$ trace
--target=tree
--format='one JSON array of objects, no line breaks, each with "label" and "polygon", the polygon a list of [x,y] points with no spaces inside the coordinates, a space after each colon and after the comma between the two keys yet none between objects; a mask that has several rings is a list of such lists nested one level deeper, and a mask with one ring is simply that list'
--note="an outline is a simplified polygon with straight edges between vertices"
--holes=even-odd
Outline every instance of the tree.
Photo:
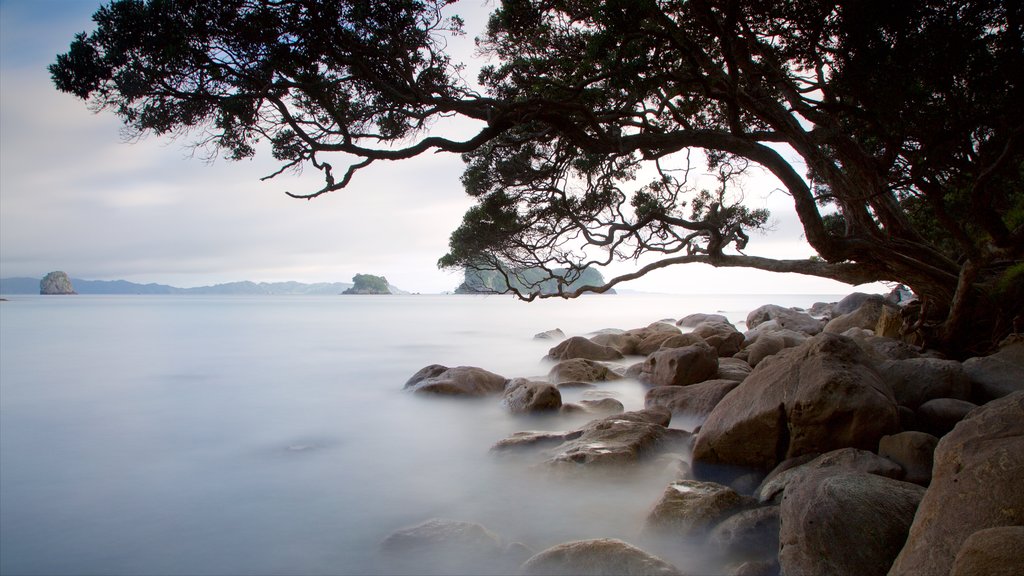
[{"label": "tree", "polygon": [[[494,61],[480,75],[481,92],[465,82],[444,48],[447,36],[462,33],[462,20],[447,13],[445,0],[117,0],[95,13],[96,30],[80,34],[50,69],[56,87],[117,114],[134,133],[193,133],[201,144],[232,158],[250,157],[265,140],[284,171],[310,166],[324,173],[324,188],[294,197],[310,198],[342,188],[366,165],[439,151],[463,154],[468,166],[461,180],[479,203],[468,211],[440,264],[496,270],[567,270],[570,276],[590,266],[645,257],[655,261],[590,291],[600,291],[664,266],[696,262],[807,274],[852,283],[890,281],[908,284],[924,302],[916,326],[930,343],[960,354],[989,346],[1008,331],[1024,305],[1024,145],[1024,46],[1021,3],[1011,0],[820,1],[712,0],[504,0],[494,11],[479,45]],[[765,227],[769,214],[744,206],[737,186],[754,167],[771,173],[791,200],[816,258],[782,261],[743,254],[752,231]],[[432,121],[452,114],[480,121],[479,132],[462,141],[430,134]],[[718,175],[714,186],[702,187],[690,181],[691,157]],[[326,158],[332,154],[347,165],[339,174]]]}]

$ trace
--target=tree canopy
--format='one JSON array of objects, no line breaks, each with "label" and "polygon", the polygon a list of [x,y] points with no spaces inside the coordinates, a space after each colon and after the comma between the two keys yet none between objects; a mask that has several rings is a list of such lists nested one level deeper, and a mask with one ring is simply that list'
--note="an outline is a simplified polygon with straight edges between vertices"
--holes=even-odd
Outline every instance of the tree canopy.
[{"label": "tree canopy", "polygon": [[[491,59],[474,86],[446,51],[446,39],[464,33],[457,7],[444,0],[116,0],[96,11],[94,32],[80,34],[50,68],[56,87],[116,114],[136,133],[192,134],[198,143],[234,159],[252,156],[265,141],[282,167],[268,178],[305,165],[323,172],[323,188],[290,195],[306,199],[343,188],[368,165],[438,151],[462,154],[467,165],[461,181],[477,202],[454,233],[441,266],[499,270],[579,271],[618,260],[651,262],[601,285],[553,294],[567,297],[608,288],[661,267],[694,262],[806,274],[849,282],[894,281],[909,285],[925,303],[914,329],[944,348],[984,347],[1012,330],[1012,320],[1024,313],[1024,145],[1024,8],[1015,0],[820,1],[712,0],[504,0],[496,6],[477,45]],[[816,258],[772,259],[744,254],[752,231],[765,227],[769,214],[743,204],[741,182],[755,168],[772,174],[789,197]],[[479,131],[463,141],[430,134],[433,121],[453,115],[479,120]],[[718,179],[708,186],[691,177],[694,163],[704,164]]]}]

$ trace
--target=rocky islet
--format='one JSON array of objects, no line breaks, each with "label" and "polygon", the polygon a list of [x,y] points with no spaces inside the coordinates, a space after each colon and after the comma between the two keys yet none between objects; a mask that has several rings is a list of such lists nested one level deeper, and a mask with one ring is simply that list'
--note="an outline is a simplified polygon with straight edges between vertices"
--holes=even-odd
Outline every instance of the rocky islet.
[{"label": "rocky islet", "polygon": [[[668,547],[702,546],[715,561],[700,570],[728,574],[864,574],[969,573],[975,558],[1000,573],[1021,573],[1021,556],[1013,554],[1024,518],[1024,338],[1012,335],[995,354],[958,363],[891,336],[891,319],[908,300],[901,292],[899,298],[854,294],[835,304],[817,304],[811,311],[767,305],[748,314],[745,333],[719,315],[692,315],[677,322],[660,320],[645,327],[568,337],[558,330],[543,334],[556,343],[546,359],[552,366],[547,376],[506,378],[481,368],[428,366],[412,377],[405,387],[419,394],[494,397],[513,415],[591,414],[591,422],[560,431],[518,432],[492,445],[494,456],[514,454],[539,473],[613,479],[618,475],[636,473],[675,459],[679,475],[659,494],[651,493],[647,524],[637,527],[638,543],[609,538],[566,542],[535,552],[522,543],[509,544],[482,528],[435,519],[436,534],[418,545],[434,555],[459,544],[466,532],[486,535],[487,542],[468,564],[449,566],[452,572],[474,573],[489,566],[526,574],[686,573],[656,555]],[[621,378],[632,378],[648,386],[644,410],[626,412],[607,401],[562,405],[562,386],[600,386]],[[671,426],[673,418],[686,423],[687,430]]]}]

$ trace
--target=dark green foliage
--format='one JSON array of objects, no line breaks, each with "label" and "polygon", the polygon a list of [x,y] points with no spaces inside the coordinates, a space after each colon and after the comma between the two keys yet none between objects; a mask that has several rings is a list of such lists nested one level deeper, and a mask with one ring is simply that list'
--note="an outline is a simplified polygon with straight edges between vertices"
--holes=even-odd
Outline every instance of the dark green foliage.
[{"label": "dark green foliage", "polygon": [[545,270],[540,268],[534,268],[522,270],[466,268],[464,282],[457,288],[456,293],[517,293],[526,294],[537,292],[544,294],[555,294],[566,291],[574,291],[586,286],[597,288],[605,285],[605,280],[599,271],[589,268],[579,271],[564,269]]}]

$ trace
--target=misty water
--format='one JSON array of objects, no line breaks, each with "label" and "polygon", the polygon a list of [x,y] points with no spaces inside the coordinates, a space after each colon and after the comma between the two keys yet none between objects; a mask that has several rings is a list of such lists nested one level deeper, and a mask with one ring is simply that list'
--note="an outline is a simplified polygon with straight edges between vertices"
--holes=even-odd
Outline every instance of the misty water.
[{"label": "misty water", "polygon": [[[552,342],[532,339],[535,333],[558,327],[571,336],[610,327],[627,329],[696,312],[721,312],[738,324],[752,308],[765,303],[807,307],[830,296],[658,296],[618,295],[526,304],[506,297],[445,296],[231,297],[171,296],[14,297],[0,304],[0,572],[8,574],[378,574],[396,570],[378,555],[378,544],[392,531],[436,517],[472,521],[537,551],[568,540],[613,536],[642,546],[642,521],[671,478],[671,471],[656,467],[639,477],[598,480],[554,478],[516,460],[490,455],[489,446],[517,430],[567,430],[585,423],[586,417],[525,418],[508,415],[494,398],[477,401],[425,398],[401,390],[414,372],[429,364],[478,366],[509,377],[545,375],[551,364],[541,361]],[[596,391],[565,391],[566,401],[603,396],[617,397],[628,410],[643,408],[644,386],[626,379],[601,385]],[[654,551],[682,567],[701,567],[701,551],[663,545]],[[450,572],[451,566],[419,564],[412,572]]]}]

